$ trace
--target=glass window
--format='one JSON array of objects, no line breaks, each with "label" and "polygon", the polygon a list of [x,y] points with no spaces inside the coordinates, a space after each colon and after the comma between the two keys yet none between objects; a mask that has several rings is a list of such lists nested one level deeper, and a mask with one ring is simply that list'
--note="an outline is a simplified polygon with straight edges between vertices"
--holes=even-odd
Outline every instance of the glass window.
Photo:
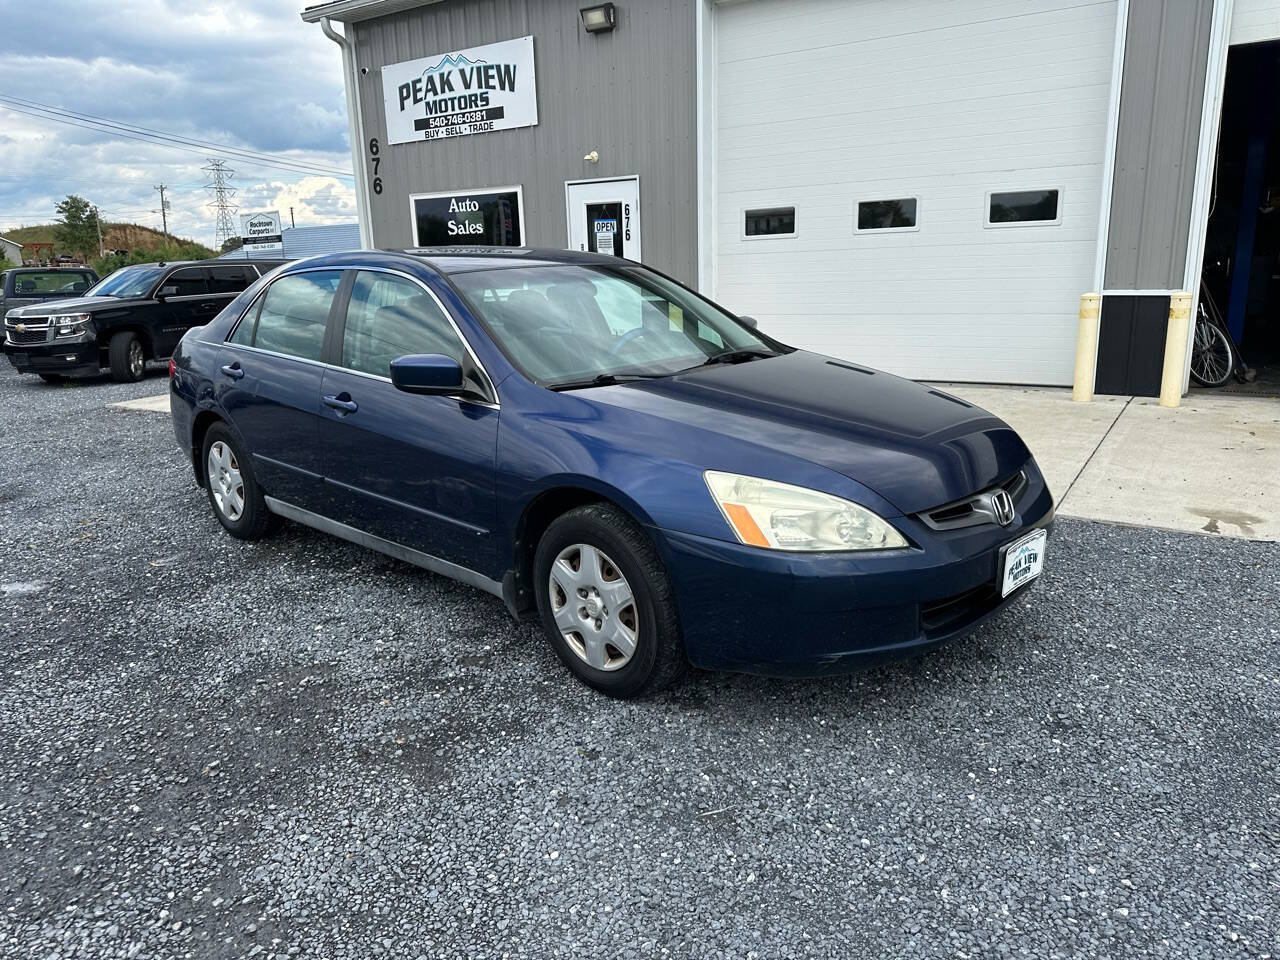
[{"label": "glass window", "polygon": [[209,293],[219,294],[238,293],[244,289],[257,279],[257,274],[253,269],[247,266],[215,266],[209,268]]},{"label": "glass window", "polygon": [[[342,278],[341,270],[309,272],[285,276],[272,283],[261,301],[252,343],[256,348],[317,361],[322,359],[325,328],[329,311]],[[236,343],[244,341],[233,337]]]},{"label": "glass window", "polygon": [[772,352],[771,345],[710,303],[677,284],[640,266],[557,265],[490,270],[456,274],[452,277],[497,342],[527,375],[539,383],[555,386],[612,374],[665,375],[694,367],[729,348]]},{"label": "glass window", "polygon": [[885,200],[862,201],[857,204],[857,230],[898,229],[909,229],[917,227],[917,198],[901,198]]},{"label": "glass window", "polygon": [[989,197],[988,224],[1043,222],[1056,222],[1059,218],[1059,191],[1055,189],[1040,190],[992,192]]},{"label": "glass window", "polygon": [[208,289],[204,268],[188,268],[175,271],[163,281],[163,288],[177,288],[170,291],[168,295],[177,297],[188,296],[199,296],[207,293]]},{"label": "glass window", "polygon": [[119,298],[132,298],[145,296],[167,268],[152,265],[139,265],[121,268],[111,273],[88,291],[89,296],[111,296]]},{"label": "glass window", "polygon": [[795,233],[795,207],[746,210],[745,215],[745,236],[790,235]]},{"label": "glass window", "polygon": [[362,271],[357,274],[348,306],[342,348],[342,366],[355,370],[386,377],[390,375],[390,364],[396,358],[410,354],[445,354],[464,364],[465,350],[447,318],[433,298],[417,284],[404,278],[376,272]]},{"label": "glass window", "polygon": [[90,274],[65,271],[29,271],[14,274],[14,292],[19,295],[27,294],[40,295],[55,293],[64,293],[83,292],[89,287]]}]

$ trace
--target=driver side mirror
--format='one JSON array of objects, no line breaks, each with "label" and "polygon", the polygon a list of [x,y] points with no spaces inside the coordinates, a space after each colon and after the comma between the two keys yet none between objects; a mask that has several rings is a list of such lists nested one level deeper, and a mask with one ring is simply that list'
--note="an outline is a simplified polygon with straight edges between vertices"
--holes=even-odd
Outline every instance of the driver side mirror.
[{"label": "driver side mirror", "polygon": [[156,299],[163,300],[171,296],[176,296],[178,292],[178,287],[175,285],[165,285],[160,288],[156,295]]},{"label": "driver side mirror", "polygon": [[398,389],[410,393],[429,395],[459,395],[463,389],[463,372],[460,364],[454,358],[440,354],[419,354],[402,356],[392,361],[390,367],[392,384]]},{"label": "driver side mirror", "polygon": [[748,316],[739,316],[737,319],[746,326],[753,329],[758,328],[758,322],[754,317]]}]

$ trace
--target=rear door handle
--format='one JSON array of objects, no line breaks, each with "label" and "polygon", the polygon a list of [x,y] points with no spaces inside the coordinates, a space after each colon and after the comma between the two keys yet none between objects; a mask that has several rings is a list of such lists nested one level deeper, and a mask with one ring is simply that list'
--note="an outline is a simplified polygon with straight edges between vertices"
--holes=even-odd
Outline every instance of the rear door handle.
[{"label": "rear door handle", "polygon": [[239,361],[228,365],[223,365],[220,369],[221,373],[234,380],[238,380],[244,377],[245,373],[240,367]]},{"label": "rear door handle", "polygon": [[350,398],[350,394],[344,393],[334,396],[327,396],[323,397],[323,402],[328,406],[343,413],[355,413],[358,409],[358,405]]}]

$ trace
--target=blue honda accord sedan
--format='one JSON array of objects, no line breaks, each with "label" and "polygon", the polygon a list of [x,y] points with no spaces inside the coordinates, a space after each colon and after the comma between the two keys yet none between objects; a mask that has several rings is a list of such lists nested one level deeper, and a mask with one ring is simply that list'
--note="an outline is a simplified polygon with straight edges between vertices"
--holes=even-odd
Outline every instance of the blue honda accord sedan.
[{"label": "blue honda accord sedan", "polygon": [[225,531],[245,541],[264,537],[287,518],[470,584],[500,597],[516,618],[537,618],[561,661],[586,684],[615,697],[644,695],[672,682],[689,666],[781,675],[821,675],[911,655],[965,633],[1015,600],[1041,572],[1054,509],[1044,478],[1018,434],[991,414],[942,391],[852,363],[791,348],[653,269],[622,259],[565,251],[448,248],[332,255],[289,264],[260,279],[207,325],[186,334],[171,362],[171,405],[175,434]]}]

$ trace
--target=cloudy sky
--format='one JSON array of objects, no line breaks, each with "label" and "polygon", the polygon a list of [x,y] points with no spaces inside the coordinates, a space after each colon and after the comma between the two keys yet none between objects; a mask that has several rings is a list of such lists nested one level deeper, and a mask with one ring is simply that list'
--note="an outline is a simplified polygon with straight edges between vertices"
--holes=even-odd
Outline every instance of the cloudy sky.
[{"label": "cloudy sky", "polygon": [[[0,97],[21,99],[175,135],[308,161],[341,171],[351,170],[339,50],[319,29],[298,19],[303,0],[230,0],[196,3],[183,0],[54,0],[17,4],[9,0],[0,35]],[[26,115],[0,100],[0,234],[10,227],[53,221],[55,203],[70,192],[96,202],[105,220],[160,226],[159,197],[153,186],[162,182],[168,185],[170,231],[213,245],[214,220],[203,167],[216,149],[183,150],[131,140]],[[351,178],[309,174],[230,159],[242,212],[280,208],[287,225],[290,205],[298,225],[355,220],[355,204]]]}]

